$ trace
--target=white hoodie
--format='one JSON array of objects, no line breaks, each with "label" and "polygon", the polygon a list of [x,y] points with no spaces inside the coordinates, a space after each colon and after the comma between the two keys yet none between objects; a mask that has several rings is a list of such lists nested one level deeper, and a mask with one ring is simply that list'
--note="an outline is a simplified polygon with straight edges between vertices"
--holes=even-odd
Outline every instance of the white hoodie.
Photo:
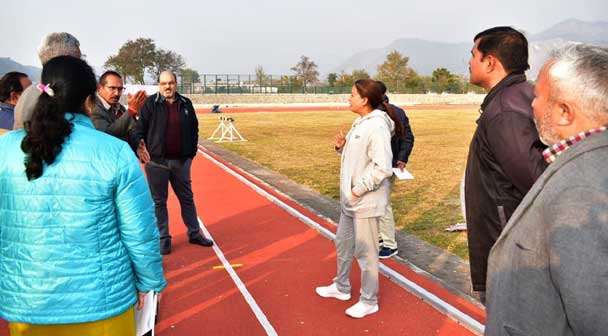
[{"label": "white hoodie", "polygon": [[[349,215],[363,218],[383,216],[390,196],[390,188],[388,179],[392,174],[392,165],[391,136],[394,130],[394,123],[384,111],[374,110],[365,116],[356,119],[346,137],[346,144],[342,149],[340,179],[340,196],[342,211]],[[359,198],[352,197],[352,192],[360,196]]]}]

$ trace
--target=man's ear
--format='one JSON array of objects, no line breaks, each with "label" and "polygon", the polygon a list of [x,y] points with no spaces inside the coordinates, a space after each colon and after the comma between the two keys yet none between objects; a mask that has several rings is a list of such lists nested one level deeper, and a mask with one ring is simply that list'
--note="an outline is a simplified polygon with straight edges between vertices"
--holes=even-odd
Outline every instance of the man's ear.
[{"label": "man's ear", "polygon": [[11,93],[10,91],[9,99],[8,101],[12,104],[16,105],[16,104],[18,100],[21,95],[22,94],[14,91],[12,91]]},{"label": "man's ear", "polygon": [[494,71],[496,67],[496,64],[497,60],[494,56],[490,55],[486,55],[484,58],[485,65],[486,69],[486,73],[487,71],[489,73]]},{"label": "man's ear", "polygon": [[556,107],[557,109],[557,117],[556,124],[560,126],[567,126],[571,125],[574,121],[576,116],[576,110],[573,104],[569,102],[565,101],[566,102],[558,102]]}]

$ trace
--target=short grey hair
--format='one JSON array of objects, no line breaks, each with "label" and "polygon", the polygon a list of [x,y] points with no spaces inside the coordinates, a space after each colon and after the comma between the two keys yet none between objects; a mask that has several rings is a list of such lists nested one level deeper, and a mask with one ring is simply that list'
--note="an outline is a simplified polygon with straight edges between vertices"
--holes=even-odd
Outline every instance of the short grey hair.
[{"label": "short grey hair", "polygon": [[79,41],[72,35],[66,32],[53,32],[44,37],[38,50],[39,57],[42,65],[46,64],[51,59],[58,56],[73,56],[79,58],[82,56]]},{"label": "short grey hair", "polygon": [[550,95],[552,99],[565,96],[576,97],[583,113],[593,121],[603,124],[608,123],[608,48],[583,44],[572,44],[561,49],[554,51],[551,57],[551,66],[549,70],[551,77],[551,91]]}]

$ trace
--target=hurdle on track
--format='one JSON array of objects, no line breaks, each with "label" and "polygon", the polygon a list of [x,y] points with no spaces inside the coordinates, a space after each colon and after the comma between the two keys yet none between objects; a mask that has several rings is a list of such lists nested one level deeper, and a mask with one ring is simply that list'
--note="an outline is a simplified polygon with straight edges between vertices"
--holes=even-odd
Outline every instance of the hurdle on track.
[{"label": "hurdle on track", "polygon": [[228,142],[243,141],[247,141],[239,132],[234,125],[234,118],[227,116],[219,117],[220,122],[218,126],[211,135],[208,139],[211,140],[217,140],[214,142]]}]

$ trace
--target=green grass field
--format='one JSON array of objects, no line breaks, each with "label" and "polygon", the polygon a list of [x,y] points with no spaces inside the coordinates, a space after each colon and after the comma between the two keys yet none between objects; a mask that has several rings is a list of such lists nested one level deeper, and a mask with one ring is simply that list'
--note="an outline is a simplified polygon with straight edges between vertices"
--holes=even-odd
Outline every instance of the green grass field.
[{"label": "green grass field", "polygon": [[[407,167],[416,178],[411,181],[397,181],[392,194],[393,207],[398,228],[461,257],[467,260],[466,232],[452,233],[443,231],[447,226],[463,221],[460,208],[459,186],[464,170],[468,148],[478,114],[475,109],[446,109],[442,110],[412,110],[407,112],[415,137],[415,145]],[[331,198],[339,199],[339,155],[334,152],[334,136],[342,126],[347,132],[356,115],[347,111],[333,112],[285,112],[277,113],[267,112],[233,114],[235,125],[248,142],[230,143],[220,143],[223,147],[250,159],[299,183],[310,187]],[[208,138],[219,123],[217,114],[199,115],[201,138]]]}]

